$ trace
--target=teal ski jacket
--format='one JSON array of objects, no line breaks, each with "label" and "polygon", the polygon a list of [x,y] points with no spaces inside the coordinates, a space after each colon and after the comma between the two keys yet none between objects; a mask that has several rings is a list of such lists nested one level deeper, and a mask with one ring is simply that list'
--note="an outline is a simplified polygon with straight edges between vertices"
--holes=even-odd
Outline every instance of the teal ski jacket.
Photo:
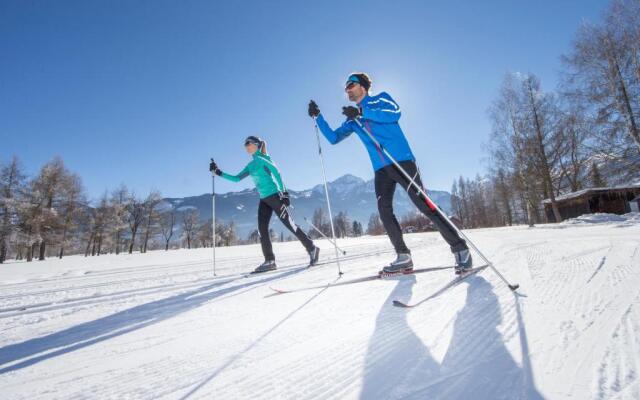
[{"label": "teal ski jacket", "polygon": [[255,151],[252,161],[248,163],[246,167],[236,175],[231,175],[223,172],[221,176],[226,179],[233,182],[237,182],[249,176],[253,179],[255,185],[261,199],[265,198],[280,192],[285,192],[286,190],[280,174],[276,166],[269,156],[258,151]]}]

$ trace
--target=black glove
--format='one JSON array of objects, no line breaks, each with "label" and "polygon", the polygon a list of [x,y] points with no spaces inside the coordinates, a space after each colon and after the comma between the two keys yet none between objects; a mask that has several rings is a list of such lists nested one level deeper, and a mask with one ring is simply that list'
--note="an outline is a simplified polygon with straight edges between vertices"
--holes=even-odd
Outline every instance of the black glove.
[{"label": "black glove", "polygon": [[320,114],[320,110],[318,106],[315,102],[316,101],[311,100],[309,103],[308,109],[308,113],[310,117],[314,118],[318,116]]},{"label": "black glove", "polygon": [[287,207],[290,207],[290,201],[289,194],[286,190],[285,192],[278,192],[279,198],[283,204]]},{"label": "black glove", "polygon": [[223,175],[222,174],[222,171],[219,169],[217,165],[213,159],[212,158],[209,167],[210,172],[212,172],[219,176]]},{"label": "black glove", "polygon": [[353,106],[345,106],[347,107],[343,107],[343,111],[342,114],[346,116],[348,121],[349,120],[354,120],[361,115],[360,110],[360,109]]}]

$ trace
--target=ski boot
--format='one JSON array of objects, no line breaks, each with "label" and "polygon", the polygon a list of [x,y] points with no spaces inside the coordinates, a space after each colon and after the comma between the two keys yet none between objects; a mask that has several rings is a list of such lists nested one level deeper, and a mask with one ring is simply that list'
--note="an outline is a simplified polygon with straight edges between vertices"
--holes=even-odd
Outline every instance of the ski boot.
[{"label": "ski boot", "polygon": [[411,256],[409,253],[399,253],[394,261],[389,265],[384,267],[382,271],[379,272],[380,276],[389,276],[400,275],[410,273],[413,271],[413,264]]},{"label": "ski boot", "polygon": [[310,267],[316,265],[318,261],[319,257],[320,250],[318,247],[314,246],[314,248],[310,251],[308,252],[310,257],[309,266]]},{"label": "ski boot", "polygon": [[275,261],[276,260],[265,260],[262,264],[257,267],[252,273],[253,274],[257,274],[270,271],[276,270],[277,268]]},{"label": "ski boot", "polygon": [[455,260],[456,260],[455,273],[459,275],[464,273],[471,269],[473,265],[472,257],[468,249],[464,249],[456,252],[454,252]]}]

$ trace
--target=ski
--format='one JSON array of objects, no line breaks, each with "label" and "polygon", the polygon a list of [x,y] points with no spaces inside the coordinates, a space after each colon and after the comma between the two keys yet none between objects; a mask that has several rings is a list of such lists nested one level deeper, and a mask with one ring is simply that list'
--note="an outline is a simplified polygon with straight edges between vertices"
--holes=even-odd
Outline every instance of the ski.
[{"label": "ski", "polygon": [[428,272],[441,271],[439,270],[453,269],[453,266],[444,266],[440,267],[434,267],[415,269],[409,272],[394,274],[383,274],[379,273],[375,275],[371,275],[358,278],[320,285],[305,287],[290,289],[282,289],[271,287],[269,288],[275,292],[267,296],[270,296],[312,290],[354,284],[376,280],[383,280],[389,278],[400,276],[410,275]]},{"label": "ski", "polygon": [[[248,278],[250,277],[267,275],[279,272],[295,270],[309,270],[313,269],[317,267],[327,265],[336,262],[336,258],[329,258],[314,264],[316,265],[310,266],[308,263],[306,264],[289,265],[281,268],[269,271],[262,272],[260,273],[250,272],[242,274],[242,278]],[[354,254],[340,258],[340,261],[347,261],[370,257],[391,252],[391,250],[383,250],[369,253],[359,254]]]},{"label": "ski", "polygon": [[459,275],[437,291],[421,300],[413,304],[408,304],[397,300],[393,300],[393,305],[397,307],[406,308],[412,308],[422,304],[431,299],[437,297],[449,289],[454,287],[461,283],[465,279],[487,268],[490,265],[484,265],[482,266],[476,267],[466,271]]},{"label": "ski", "polygon": [[[301,271],[306,270],[312,268],[308,265],[304,264],[305,265],[299,265],[289,266],[278,269],[262,272],[257,272],[253,271],[242,275],[243,278],[247,278],[252,277],[269,275],[280,272],[284,272]],[[320,265],[319,263],[315,265]]]}]

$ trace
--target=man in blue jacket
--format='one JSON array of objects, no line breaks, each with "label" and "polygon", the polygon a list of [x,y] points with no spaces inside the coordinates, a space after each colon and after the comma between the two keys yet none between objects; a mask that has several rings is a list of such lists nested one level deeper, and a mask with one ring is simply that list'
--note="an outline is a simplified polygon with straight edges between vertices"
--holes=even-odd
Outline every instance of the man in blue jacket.
[{"label": "man in blue jacket", "polygon": [[421,212],[430,219],[450,246],[456,261],[456,273],[472,267],[472,258],[466,243],[459,235],[454,227],[436,211],[436,207],[428,199],[424,199],[416,189],[409,188],[410,183],[394,165],[390,159],[379,149],[354,120],[358,119],[412,178],[415,183],[422,187],[414,156],[403,132],[398,123],[401,115],[400,107],[389,94],[382,92],[376,95],[370,95],[371,80],[366,73],[353,73],[348,78],[345,85],[345,90],[350,101],[356,103],[357,107],[351,106],[343,107],[343,113],[347,118],[338,129],[332,129],[322,115],[316,103],[311,99],[308,111],[309,115],[316,120],[317,125],[330,144],[337,144],[355,132],[363,143],[369,154],[375,173],[375,189],[380,217],[397,254],[397,258],[383,269],[383,273],[393,274],[411,272],[413,267],[410,251],[404,242],[401,228],[393,211],[393,197],[397,183],[407,191],[411,200]]}]

